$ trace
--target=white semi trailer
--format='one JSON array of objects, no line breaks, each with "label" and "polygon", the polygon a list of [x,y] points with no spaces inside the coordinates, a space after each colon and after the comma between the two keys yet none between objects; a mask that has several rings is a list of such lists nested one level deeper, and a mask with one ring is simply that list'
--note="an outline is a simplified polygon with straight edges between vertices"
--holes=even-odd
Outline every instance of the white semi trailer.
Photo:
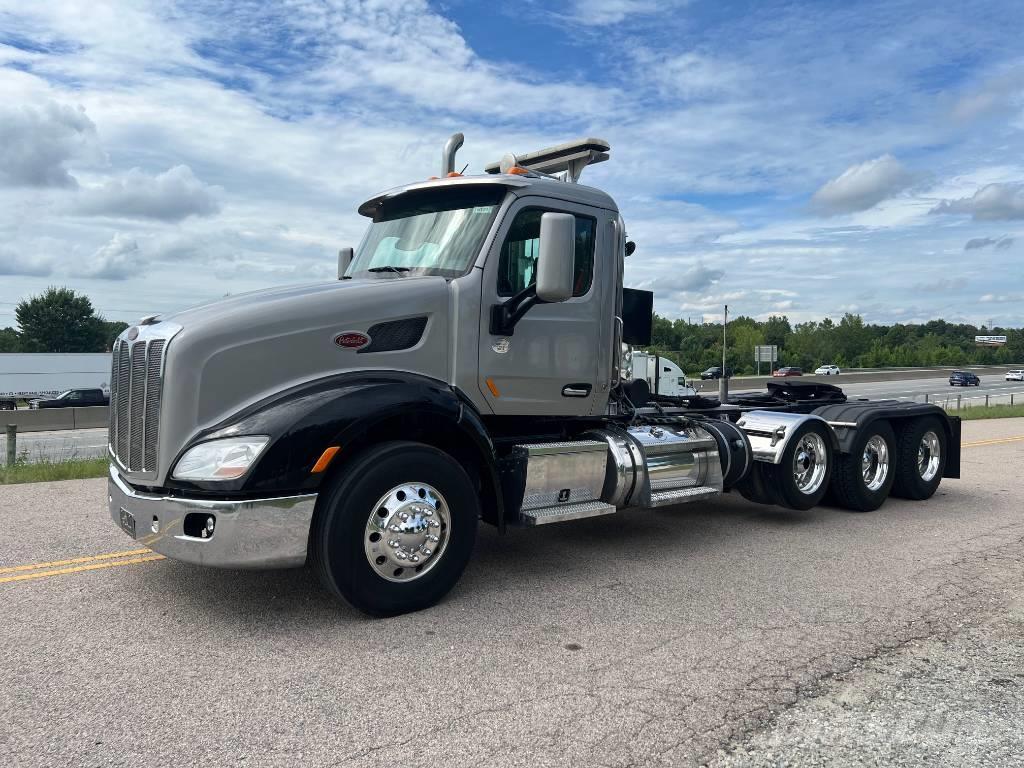
[{"label": "white semi trailer", "polygon": [[52,397],[71,389],[100,389],[109,394],[111,367],[111,355],[107,353],[0,353],[0,407],[14,408],[16,400]]}]

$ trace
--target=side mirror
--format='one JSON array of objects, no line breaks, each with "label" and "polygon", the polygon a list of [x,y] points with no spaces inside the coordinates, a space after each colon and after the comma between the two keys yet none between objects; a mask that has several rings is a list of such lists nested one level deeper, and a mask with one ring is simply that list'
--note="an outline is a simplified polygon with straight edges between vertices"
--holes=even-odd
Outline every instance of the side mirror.
[{"label": "side mirror", "polygon": [[536,269],[536,295],[540,301],[551,303],[564,302],[573,295],[575,244],[575,217],[570,214],[547,212],[542,215],[540,228],[539,251]]},{"label": "side mirror", "polygon": [[340,248],[338,255],[338,266],[337,277],[339,280],[344,279],[344,276],[354,257],[354,249],[351,247]]}]

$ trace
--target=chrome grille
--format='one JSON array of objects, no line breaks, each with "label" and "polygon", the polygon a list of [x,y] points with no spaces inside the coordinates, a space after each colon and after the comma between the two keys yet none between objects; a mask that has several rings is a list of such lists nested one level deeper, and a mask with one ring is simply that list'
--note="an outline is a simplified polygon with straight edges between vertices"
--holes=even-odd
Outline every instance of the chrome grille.
[{"label": "chrome grille", "polygon": [[143,467],[148,470],[156,469],[157,440],[159,425],[159,420],[161,388],[161,368],[162,352],[165,342],[161,340],[155,340],[149,343],[147,362],[146,385],[146,395],[144,417],[145,428],[143,450]]},{"label": "chrome grille", "polygon": [[113,353],[111,388],[111,401],[110,446],[118,462],[128,473],[154,473],[158,465],[158,444],[164,356],[167,338],[152,338],[157,334],[150,332],[132,342],[122,339],[116,342]]},{"label": "chrome grille", "polygon": [[116,429],[117,441],[115,445],[115,452],[119,457],[123,457],[122,463],[127,464],[128,444],[128,398],[130,389],[129,345],[122,340],[119,344],[118,359],[119,364],[118,371],[117,399],[114,411],[116,415]]}]

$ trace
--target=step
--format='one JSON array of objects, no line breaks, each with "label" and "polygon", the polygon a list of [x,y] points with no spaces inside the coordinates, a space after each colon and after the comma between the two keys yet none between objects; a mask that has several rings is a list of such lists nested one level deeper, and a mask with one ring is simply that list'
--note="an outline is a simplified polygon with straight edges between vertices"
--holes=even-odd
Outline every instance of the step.
[{"label": "step", "polygon": [[584,502],[561,504],[556,506],[520,511],[520,520],[523,525],[533,526],[592,517],[614,513],[616,510],[615,506],[601,501]]},{"label": "step", "polygon": [[652,492],[650,507],[653,508],[685,503],[721,495],[721,491],[713,486],[703,486]]}]

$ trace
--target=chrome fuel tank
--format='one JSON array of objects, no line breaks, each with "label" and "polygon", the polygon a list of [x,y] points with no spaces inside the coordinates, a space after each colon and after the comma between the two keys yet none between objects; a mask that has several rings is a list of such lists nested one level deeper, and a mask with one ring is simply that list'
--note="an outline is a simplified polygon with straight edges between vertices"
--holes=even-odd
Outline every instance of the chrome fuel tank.
[{"label": "chrome fuel tank", "polygon": [[717,442],[712,434],[695,424],[646,425],[624,428],[612,427],[588,433],[589,439],[603,439],[608,446],[608,459],[601,499],[620,508],[626,506],[655,507],[681,503],[695,498],[719,495],[723,488],[722,470]]}]

